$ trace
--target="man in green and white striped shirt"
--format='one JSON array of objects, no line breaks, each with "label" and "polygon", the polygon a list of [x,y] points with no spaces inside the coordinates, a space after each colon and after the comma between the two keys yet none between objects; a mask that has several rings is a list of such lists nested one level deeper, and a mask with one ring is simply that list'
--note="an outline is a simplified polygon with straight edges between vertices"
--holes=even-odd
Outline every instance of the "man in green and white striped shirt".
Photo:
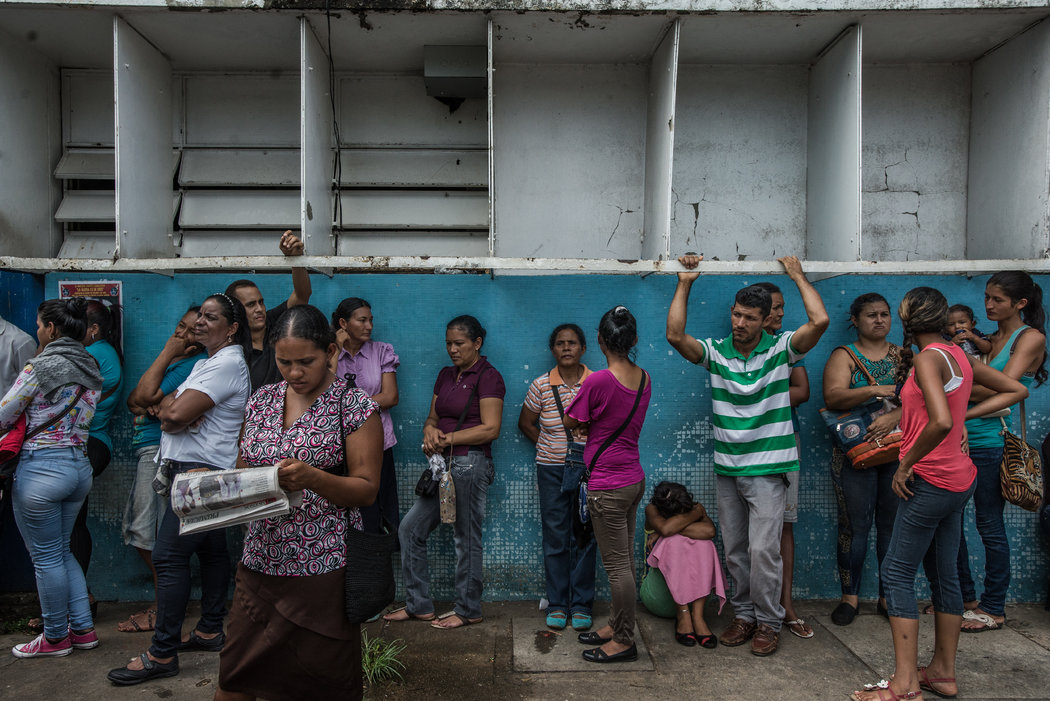
[{"label": "man in green and white striped shirt", "polygon": [[773,337],[761,329],[772,307],[770,293],[757,285],[740,289],[731,308],[732,334],[727,338],[698,340],[685,332],[688,298],[701,257],[690,254],[678,258],[687,271],[678,273],[678,282],[668,314],[666,335],[669,342],[683,357],[706,368],[711,374],[713,435],[719,524],[728,568],[736,586],[732,602],[735,618],[720,638],[723,645],[734,646],[751,640],[751,652],[762,657],[776,652],[785,611],[780,603],[782,572],[780,546],[786,485],[785,474],[800,469],[790,411],[789,380],[791,367],[814,347],[830,322],[820,296],[805,277],[798,259],[792,255],[779,260],[799,290],[809,321],[797,330]]}]

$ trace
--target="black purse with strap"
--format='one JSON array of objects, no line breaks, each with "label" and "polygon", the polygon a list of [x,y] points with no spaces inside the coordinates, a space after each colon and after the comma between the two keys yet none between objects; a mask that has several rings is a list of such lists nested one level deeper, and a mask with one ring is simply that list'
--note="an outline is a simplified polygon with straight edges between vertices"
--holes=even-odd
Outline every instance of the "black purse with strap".
[{"label": "black purse with strap", "polygon": [[[566,457],[565,455],[561,492],[572,492],[578,485],[584,473],[585,465],[583,454],[586,443],[576,441],[571,432],[563,423],[563,427],[567,438]],[[564,422],[564,408],[556,385],[550,385],[560,417]]]},{"label": "black purse with strap", "polygon": [[[439,480],[435,478],[429,466],[424,469],[417,482],[414,491],[417,496],[422,497],[436,497],[438,492]],[[478,388],[481,378],[480,372],[478,378],[473,386],[455,427],[453,433],[461,429]],[[448,464],[448,460],[446,460],[446,468]]]},{"label": "black purse with strap", "polygon": [[[392,556],[396,549],[397,531],[384,516],[381,521],[381,533],[371,533],[353,528],[348,521],[345,535],[346,553],[344,592],[346,618],[352,624],[364,623],[380,613],[393,601],[396,594],[396,587],[392,562]],[[345,429],[343,421],[343,408],[347,394],[352,388],[347,386],[340,399],[339,411],[340,423],[340,441],[345,450]],[[346,456],[344,454],[342,475],[349,476]]]},{"label": "black purse with strap", "polygon": [[589,479],[599,456],[617,440],[631,422],[640,403],[640,399],[646,385],[647,373],[643,370],[641,379],[632,408],[624,421],[601,445],[592,457],[584,475],[580,480],[574,496],[573,523],[573,530],[578,544],[583,545],[587,544],[593,535],[593,526],[587,505],[588,487]]}]

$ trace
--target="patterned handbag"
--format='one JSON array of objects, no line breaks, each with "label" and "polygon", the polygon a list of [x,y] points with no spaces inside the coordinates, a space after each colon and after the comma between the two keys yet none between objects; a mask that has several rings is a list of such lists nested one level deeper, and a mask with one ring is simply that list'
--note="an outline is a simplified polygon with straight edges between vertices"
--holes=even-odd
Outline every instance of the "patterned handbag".
[{"label": "patterned handbag", "polygon": [[[856,469],[865,469],[893,462],[899,459],[900,444],[903,434],[899,426],[883,438],[867,441],[864,438],[872,421],[883,414],[895,409],[897,404],[887,398],[881,402],[872,401],[847,411],[837,411],[821,407],[819,411],[836,445],[841,449],[849,463]],[[848,346],[839,346],[850,356],[855,364],[865,376],[870,386],[879,384],[853,351]]]},{"label": "patterned handbag", "polygon": [[1004,450],[1000,470],[1000,482],[1002,494],[1005,500],[1026,510],[1036,512],[1042,503],[1044,487],[1042,473],[1042,465],[1039,451],[1026,442],[1026,426],[1024,402],[1020,403],[1020,416],[1021,434],[1020,438],[1009,431],[1004,418],[999,418],[1003,426],[1001,433],[1004,439]]}]

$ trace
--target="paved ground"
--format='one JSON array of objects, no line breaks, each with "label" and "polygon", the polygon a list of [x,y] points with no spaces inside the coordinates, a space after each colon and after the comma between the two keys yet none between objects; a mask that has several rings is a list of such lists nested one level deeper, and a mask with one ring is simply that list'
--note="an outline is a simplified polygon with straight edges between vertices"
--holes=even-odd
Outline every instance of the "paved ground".
[{"label": "paved ground", "polygon": [[[671,621],[649,616],[640,605],[639,628],[645,649],[638,663],[600,667],[581,661],[575,635],[547,633],[534,601],[485,604],[485,622],[458,631],[436,631],[423,622],[367,625],[368,634],[403,639],[408,646],[402,657],[408,668],[403,682],[367,689],[365,698],[402,700],[597,699],[847,699],[851,690],[891,674],[893,658],[888,623],[867,603],[851,627],[836,627],[827,619],[834,602],[812,601],[799,604],[799,612],[814,625],[816,637],[805,641],[785,634],[778,654],[764,660],[751,655],[747,647],[707,649],[681,647],[673,641]],[[131,688],[111,687],[104,673],[145,649],[149,635],[116,633],[115,624],[140,606],[102,603],[98,619],[101,647],[59,659],[19,660],[8,654],[0,655],[0,699],[60,698],[67,695],[83,699],[210,699],[216,685],[218,658],[211,653],[183,654],[181,675]],[[961,699],[1050,699],[1050,612],[1038,605],[1009,606],[1007,629],[961,637],[958,678]],[[924,617],[920,648],[927,659],[932,646],[932,619]],[[24,634],[0,635],[0,650],[30,638]],[[717,632],[730,620],[726,613],[711,620]]]}]

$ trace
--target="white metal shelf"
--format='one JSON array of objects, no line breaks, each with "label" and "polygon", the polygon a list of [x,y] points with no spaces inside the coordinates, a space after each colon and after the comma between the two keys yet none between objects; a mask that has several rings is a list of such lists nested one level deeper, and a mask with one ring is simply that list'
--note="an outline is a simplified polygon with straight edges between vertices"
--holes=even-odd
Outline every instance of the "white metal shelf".
[{"label": "white metal shelf", "polygon": [[[183,272],[273,270],[286,270],[293,265],[311,268],[364,273],[430,272],[439,273],[472,272],[554,274],[612,274],[630,275],[675,274],[683,269],[676,261],[645,260],[625,261],[598,259],[471,257],[437,256],[306,256],[294,258],[279,256],[223,256],[172,258],[65,259],[0,256],[0,268],[38,273],[75,271],[82,272]],[[806,274],[821,277],[851,274],[894,275],[981,275],[1006,270],[1020,270],[1040,274],[1050,273],[1050,259],[945,260],[934,263],[930,261],[803,261]],[[783,268],[778,261],[703,261],[698,269],[703,275],[783,274]]]}]

